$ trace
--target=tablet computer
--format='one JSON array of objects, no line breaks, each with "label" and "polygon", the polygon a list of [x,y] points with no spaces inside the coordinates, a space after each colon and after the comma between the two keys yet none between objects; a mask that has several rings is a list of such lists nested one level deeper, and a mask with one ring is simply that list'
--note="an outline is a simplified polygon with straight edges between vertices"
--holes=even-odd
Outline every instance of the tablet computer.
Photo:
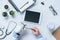
[{"label": "tablet computer", "polygon": [[38,12],[31,11],[27,10],[26,12],[24,21],[34,22],[35,23],[39,23],[40,15],[40,13]]},{"label": "tablet computer", "polygon": [[27,24],[38,25],[42,24],[41,23],[42,18],[42,14],[41,13],[36,11],[26,10],[25,14],[23,15],[25,15],[24,18],[24,22],[22,23]]}]

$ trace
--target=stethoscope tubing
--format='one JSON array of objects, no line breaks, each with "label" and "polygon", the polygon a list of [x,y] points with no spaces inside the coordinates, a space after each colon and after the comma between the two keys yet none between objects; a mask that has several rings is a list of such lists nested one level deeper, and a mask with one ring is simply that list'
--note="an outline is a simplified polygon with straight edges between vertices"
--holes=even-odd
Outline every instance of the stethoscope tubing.
[{"label": "stethoscope tubing", "polygon": [[[16,27],[17,25],[17,23],[13,21],[10,21],[7,28],[5,32],[5,36],[1,38],[0,39],[4,39],[6,36],[11,34]],[[9,26],[9,24],[12,22],[14,22],[16,25],[10,33],[7,33]],[[3,30],[0,30],[2,33],[0,36],[2,36],[4,34]]]}]

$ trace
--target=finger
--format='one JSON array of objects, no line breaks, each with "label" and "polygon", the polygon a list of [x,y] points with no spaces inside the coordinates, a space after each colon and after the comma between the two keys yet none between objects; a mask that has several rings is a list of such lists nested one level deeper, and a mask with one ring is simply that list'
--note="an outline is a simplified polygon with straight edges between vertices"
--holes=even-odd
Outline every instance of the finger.
[{"label": "finger", "polygon": [[33,31],[31,32],[36,33],[36,30],[34,29],[31,30]]},{"label": "finger", "polygon": [[37,33],[36,32],[32,30],[33,33]]},{"label": "finger", "polygon": [[34,27],[32,29],[36,30],[38,28]]},{"label": "finger", "polygon": [[34,27],[33,26],[32,31],[37,32],[38,30],[38,28]]}]

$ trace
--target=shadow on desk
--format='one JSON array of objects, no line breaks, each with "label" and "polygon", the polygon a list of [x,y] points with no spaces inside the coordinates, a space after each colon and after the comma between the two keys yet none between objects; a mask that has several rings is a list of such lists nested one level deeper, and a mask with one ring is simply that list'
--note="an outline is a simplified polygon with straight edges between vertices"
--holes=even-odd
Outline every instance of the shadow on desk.
[{"label": "shadow on desk", "polygon": [[52,34],[55,36],[56,40],[60,40],[60,27]]}]

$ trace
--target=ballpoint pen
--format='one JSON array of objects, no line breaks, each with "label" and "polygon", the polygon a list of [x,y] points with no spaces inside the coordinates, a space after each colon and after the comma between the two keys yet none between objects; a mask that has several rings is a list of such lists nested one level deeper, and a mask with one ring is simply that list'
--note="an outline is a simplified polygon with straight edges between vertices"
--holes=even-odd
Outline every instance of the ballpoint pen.
[{"label": "ballpoint pen", "polygon": [[21,9],[30,2],[26,2],[23,6],[21,6],[20,10]]},{"label": "ballpoint pen", "polygon": [[24,28],[29,29],[35,31],[37,31],[31,28],[26,27]]}]

